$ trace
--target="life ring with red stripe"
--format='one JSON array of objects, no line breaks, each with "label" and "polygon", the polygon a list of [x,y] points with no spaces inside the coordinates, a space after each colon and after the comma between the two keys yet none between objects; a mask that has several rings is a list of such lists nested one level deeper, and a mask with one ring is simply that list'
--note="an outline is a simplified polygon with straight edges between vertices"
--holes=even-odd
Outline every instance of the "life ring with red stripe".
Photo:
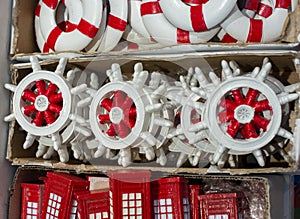
[{"label": "life ring with red stripe", "polygon": [[[39,20],[40,24],[40,28],[41,32],[44,37],[46,43],[52,51],[61,51],[74,50],[79,51],[83,49],[90,43],[97,33],[98,31],[101,20],[102,6],[102,2],[97,0],[85,0],[81,1],[83,12],[82,16],[78,24],[74,30],[67,32],[61,29],[58,25],[56,21],[56,11],[59,4],[62,0],[42,0],[41,4]],[[66,7],[71,10],[79,2],[72,0],[63,0]]]},{"label": "life ring with red stripe", "polygon": [[221,1],[217,0],[210,0],[203,4],[191,6],[186,4],[180,0],[175,0],[171,1],[167,0],[160,0],[160,5],[163,13],[166,17],[174,26],[184,30],[189,31],[200,32],[208,30],[214,27],[223,21],[228,15],[236,4],[236,0],[225,0]]},{"label": "life ring with red stripe", "polygon": [[124,31],[125,31],[127,23],[128,9],[128,4],[127,0],[111,0],[109,1],[110,7],[110,12],[108,16],[108,20],[106,29],[101,41],[100,45],[97,51],[100,52],[107,52],[112,50],[118,43],[122,37]]},{"label": "life ring with red stripe", "polygon": [[[129,0],[128,3],[129,5],[128,10],[129,8],[128,15],[128,22],[133,30],[145,38],[151,43],[151,40],[153,40],[150,35],[145,26],[142,19],[141,12],[140,8],[141,8],[142,1],[138,0]],[[154,43],[153,41],[152,43]]]},{"label": "life ring with red stripe", "polygon": [[202,43],[206,42],[212,38],[219,30],[219,28],[214,28],[210,30],[202,32],[191,32],[180,29],[175,27],[167,20],[162,11],[158,0],[142,0],[141,11],[142,18],[146,28],[152,37],[159,43],[163,45],[174,45],[179,44],[198,43]]},{"label": "life ring with red stripe", "polygon": [[[269,0],[261,0],[263,1],[257,0],[249,0],[247,1],[246,1],[244,6],[242,10],[242,13],[250,18],[261,19],[269,17],[272,14],[273,10],[272,2]],[[221,43],[234,43],[238,42],[238,40],[232,37],[230,34],[226,33],[224,29],[222,29],[218,34],[219,39],[223,42]]]},{"label": "life ring with red stripe", "polygon": [[245,43],[254,42],[262,42],[264,43],[269,42],[273,42],[280,39],[281,34],[284,27],[285,22],[288,16],[288,13],[291,2],[290,0],[273,0],[274,8],[273,13],[268,17],[264,19],[250,18],[242,14],[238,7],[236,6],[228,17],[220,24],[223,29],[234,38],[241,42]]}]

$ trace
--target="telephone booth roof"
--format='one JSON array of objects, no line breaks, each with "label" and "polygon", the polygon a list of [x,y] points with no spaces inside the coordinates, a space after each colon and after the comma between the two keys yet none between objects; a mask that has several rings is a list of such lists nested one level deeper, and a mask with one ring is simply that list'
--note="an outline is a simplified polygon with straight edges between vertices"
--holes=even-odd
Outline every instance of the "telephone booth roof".
[{"label": "telephone booth roof", "polygon": [[151,172],[146,170],[122,170],[118,171],[110,171],[106,174],[109,176],[110,180],[114,180],[125,181],[130,183],[134,183],[145,182],[145,178],[146,179],[150,180],[151,174]]}]

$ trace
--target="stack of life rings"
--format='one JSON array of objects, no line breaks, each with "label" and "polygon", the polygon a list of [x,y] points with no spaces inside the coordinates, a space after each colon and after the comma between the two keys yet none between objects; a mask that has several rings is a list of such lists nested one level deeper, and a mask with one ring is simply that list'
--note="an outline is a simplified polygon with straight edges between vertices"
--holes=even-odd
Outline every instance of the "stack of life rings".
[{"label": "stack of life rings", "polygon": [[267,43],[279,40],[289,14],[291,6],[291,0],[225,0],[221,1],[215,0],[174,0],[170,1],[164,0],[40,0],[35,11],[35,31],[37,44],[41,52],[72,51],[95,52],[104,52],[124,50],[148,49],[183,44],[197,44],[212,41],[226,43]]}]

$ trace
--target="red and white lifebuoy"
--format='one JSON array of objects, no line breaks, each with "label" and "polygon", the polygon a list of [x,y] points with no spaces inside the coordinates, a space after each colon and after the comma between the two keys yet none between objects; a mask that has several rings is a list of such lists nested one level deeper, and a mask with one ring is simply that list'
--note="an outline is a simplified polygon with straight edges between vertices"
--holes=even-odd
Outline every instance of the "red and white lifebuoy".
[{"label": "red and white lifebuoy", "polygon": [[[57,16],[57,24],[60,29],[66,32],[69,32],[74,30],[77,26],[82,16],[82,8],[81,3],[79,0],[75,0],[74,3],[76,4],[68,5],[68,6],[64,12],[62,5],[58,5]],[[35,28],[36,40],[40,51],[45,52],[53,52],[46,43],[45,37],[43,35],[41,31],[40,22],[40,15],[42,0],[41,0],[36,7],[35,14]],[[64,6],[66,6],[64,0],[63,2]],[[68,17],[68,19],[65,18]],[[67,17],[66,15],[67,12]]]},{"label": "red and white lifebuoy", "polygon": [[[271,15],[273,11],[273,7],[270,1],[271,0],[265,0],[261,1],[257,0],[249,0],[247,1],[246,1],[243,10],[242,8],[242,13],[250,18],[260,19],[269,17]],[[224,43],[235,43],[239,41],[230,35],[228,33],[227,34],[223,28],[218,34],[219,39]]]},{"label": "red and white lifebuoy", "polygon": [[121,38],[126,28],[127,22],[128,8],[128,4],[127,0],[111,0],[109,1],[110,7],[110,12],[108,16],[108,20],[106,29],[101,41],[100,45],[97,51],[100,52],[106,52],[110,51],[117,45]]},{"label": "red and white lifebuoy", "polygon": [[167,19],[175,26],[181,29],[188,31],[192,31],[196,32],[205,31],[210,29],[214,27],[223,21],[228,15],[236,4],[236,0],[225,0],[221,1],[217,0],[210,0],[203,4],[192,6],[186,4],[180,0],[175,0],[171,1],[167,0],[160,0],[160,5],[163,12]]},{"label": "red and white lifebuoy", "polygon": [[234,38],[241,42],[245,43],[252,42],[273,42],[279,39],[281,34],[284,27],[285,22],[288,16],[288,10],[291,4],[291,0],[273,0],[274,5],[274,9],[272,14],[268,18],[262,19],[250,18],[242,14],[238,7],[236,6],[229,16],[220,24],[223,29]]},{"label": "red and white lifebuoy", "polygon": [[146,39],[151,43],[152,41],[152,39],[145,26],[143,22],[141,14],[141,9],[140,11],[142,1],[140,0],[129,0],[128,3],[129,5],[128,10],[129,8],[128,15],[128,22],[133,30],[137,33],[144,37]]},{"label": "red and white lifebuoy", "polygon": [[[81,18],[78,24],[74,30],[67,32],[63,31],[57,24],[56,19],[56,11],[59,4],[61,0],[42,0],[39,19],[41,32],[49,48],[55,51],[61,51],[74,50],[79,51],[83,49],[90,43],[97,33],[101,20],[102,6],[102,2],[97,0],[86,0],[79,2],[72,0],[64,0],[64,4],[68,10],[72,10],[77,4],[82,5],[83,13]],[[76,14],[76,11],[73,12]]]},{"label": "red and white lifebuoy", "polygon": [[191,32],[180,29],[175,27],[167,20],[162,11],[158,0],[142,0],[141,13],[145,27],[153,38],[158,42],[163,45],[173,45],[187,43],[203,43],[209,40],[218,32],[219,28],[214,28],[210,30],[202,32]]}]

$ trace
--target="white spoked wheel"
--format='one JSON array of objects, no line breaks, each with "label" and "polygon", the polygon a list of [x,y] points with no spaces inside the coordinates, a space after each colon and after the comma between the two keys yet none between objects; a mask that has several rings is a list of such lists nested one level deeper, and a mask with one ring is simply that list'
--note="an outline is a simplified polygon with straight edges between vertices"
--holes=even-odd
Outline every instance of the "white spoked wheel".
[{"label": "white spoked wheel", "polygon": [[124,166],[128,166],[132,161],[131,156],[131,149],[138,148],[140,153],[146,155],[147,160],[151,160],[157,157],[159,163],[163,165],[166,161],[163,150],[160,149],[167,137],[168,129],[172,126],[171,115],[163,107],[163,103],[160,102],[160,96],[162,96],[165,90],[165,86],[162,82],[160,73],[152,73],[148,84],[146,84],[149,74],[147,71],[143,71],[141,63],[137,63],[134,68],[133,78],[132,81],[124,81],[119,64],[113,64],[111,68],[107,72],[110,82],[100,88],[95,94],[90,106],[90,111],[89,115],[91,128],[95,136],[104,147],[115,150],[120,150],[118,163]]},{"label": "white spoked wheel", "polygon": [[69,130],[66,126],[71,123],[70,116],[73,110],[73,102],[72,95],[78,94],[86,89],[86,85],[80,85],[75,87],[71,87],[72,75],[72,71],[69,71],[66,78],[63,76],[67,62],[65,58],[61,58],[54,72],[42,70],[38,62],[37,58],[33,56],[30,60],[32,64],[33,72],[28,75],[20,81],[18,85],[5,84],[5,88],[13,92],[14,92],[13,103],[13,113],[5,117],[4,120],[8,122],[16,120],[19,124],[27,133],[27,134],[23,147],[25,149],[29,148],[35,140],[39,140],[41,138],[45,138],[48,145],[43,145],[43,151],[46,151],[45,146],[52,146],[47,155],[47,157],[52,155],[54,150],[58,151],[61,162],[67,162],[69,158],[66,146],[62,144],[62,138],[67,136],[62,136],[60,132],[65,128]]},{"label": "white spoked wheel", "polygon": [[194,6],[190,6],[186,4],[180,0],[175,0],[171,2],[164,0],[160,0],[160,5],[163,13],[170,22],[175,26],[181,29],[188,31],[198,32],[202,31],[206,31],[214,27],[223,21],[228,15],[236,4],[236,0],[225,0],[221,2],[216,0],[211,0],[206,2],[206,3]]},{"label": "white spoked wheel", "polygon": [[214,98],[208,99],[206,112],[208,121],[208,125],[213,132],[209,134],[213,139],[217,140],[228,148],[237,151],[254,151],[268,144],[278,132],[281,122],[282,113],[281,112],[281,105],[276,95],[273,90],[263,83],[251,78],[243,77],[239,77],[224,83],[214,93]]},{"label": "white spoked wheel", "polygon": [[22,80],[18,85],[14,95],[13,104],[13,108],[16,119],[22,128],[33,135],[44,136],[52,134],[60,130],[68,120],[69,115],[71,111],[71,101],[67,101],[71,99],[70,87],[63,78],[52,72],[46,71],[40,71],[29,75]]},{"label": "white spoked wheel", "polygon": [[147,116],[144,110],[147,103],[145,96],[141,98],[142,95],[128,83],[120,82],[111,82],[101,88],[95,96],[91,104],[90,117],[91,126],[96,137],[98,137],[105,146],[111,149],[121,149],[136,144],[142,131],[143,131],[144,122],[147,121]]},{"label": "white spoked wheel", "polygon": [[269,144],[276,135],[292,140],[293,136],[290,132],[281,127],[283,113],[282,109],[286,107],[286,103],[294,100],[298,98],[298,94],[294,93],[290,94],[286,92],[275,93],[267,79],[271,66],[270,62],[265,63],[259,72],[255,71],[249,75],[241,76],[234,75],[225,61],[222,62],[224,82],[214,76],[213,83],[215,88],[206,94],[207,97],[202,115],[203,119],[198,123],[192,124],[189,130],[200,133],[205,132],[208,140],[217,147],[212,160],[213,165],[218,162],[226,151],[231,154],[239,155],[252,153],[256,158],[260,165],[264,167],[264,160],[261,149],[265,146]]}]

